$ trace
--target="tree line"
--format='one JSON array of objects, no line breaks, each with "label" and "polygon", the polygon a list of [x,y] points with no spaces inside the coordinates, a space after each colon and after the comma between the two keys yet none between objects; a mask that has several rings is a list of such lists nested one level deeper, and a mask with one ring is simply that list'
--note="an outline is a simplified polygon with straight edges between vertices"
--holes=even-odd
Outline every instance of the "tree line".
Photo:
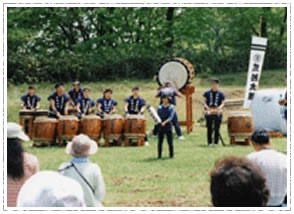
[{"label": "tree line", "polygon": [[[39,7],[31,8],[26,7],[18,8],[9,7],[7,11],[8,71],[8,81],[14,83],[52,81],[70,81],[78,78],[83,81],[112,80],[120,78],[152,78],[157,71],[161,63],[172,57],[183,57],[190,61],[194,66],[196,74],[204,75],[219,74],[229,72],[247,72],[251,39],[251,35],[260,35],[269,39],[265,60],[264,69],[286,68],[287,60],[287,8],[260,8],[175,8],[171,7],[147,8],[93,8],[51,7],[43,8]],[[262,24],[260,25],[260,16],[262,16]]]}]

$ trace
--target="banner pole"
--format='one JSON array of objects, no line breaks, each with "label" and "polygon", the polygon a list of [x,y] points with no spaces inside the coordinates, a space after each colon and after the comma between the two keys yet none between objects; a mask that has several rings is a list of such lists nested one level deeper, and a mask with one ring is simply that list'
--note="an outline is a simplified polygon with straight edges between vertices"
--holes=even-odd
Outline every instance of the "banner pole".
[{"label": "banner pole", "polygon": [[260,21],[259,26],[260,24],[259,29],[259,37],[262,37],[262,16],[260,16]]}]

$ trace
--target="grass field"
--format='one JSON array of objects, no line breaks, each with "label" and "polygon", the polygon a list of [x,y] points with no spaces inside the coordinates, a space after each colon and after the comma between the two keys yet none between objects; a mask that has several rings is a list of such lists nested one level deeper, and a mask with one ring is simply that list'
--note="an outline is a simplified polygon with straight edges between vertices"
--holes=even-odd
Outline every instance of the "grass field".
[{"label": "grass field", "polygon": [[[172,161],[168,157],[167,143],[164,144],[163,160],[157,160],[157,139],[150,138],[150,147],[113,147],[107,148],[101,147],[97,154],[90,157],[91,161],[100,164],[106,185],[106,196],[103,204],[108,207],[121,206],[211,206],[209,190],[209,171],[213,167],[215,160],[230,155],[244,156],[253,151],[253,147],[231,146],[206,147],[206,129],[203,124],[196,123],[203,116],[201,106],[198,101],[202,100],[202,93],[210,87],[208,79],[196,77],[193,83],[196,89],[193,99],[194,126],[191,134],[187,135],[184,127],[182,127],[186,141],[178,141],[175,136],[175,157]],[[129,95],[131,86],[138,85],[141,89],[141,96],[156,108],[159,101],[154,98],[158,85],[153,81],[122,80],[115,82],[107,82],[83,83],[82,86],[88,85],[92,90],[91,97],[95,100],[102,95],[102,88],[109,86],[114,89],[114,97],[119,103],[119,113],[123,114],[123,99]],[[59,147],[41,148],[32,148],[30,143],[24,143],[26,151],[36,154],[40,162],[41,170],[56,170],[62,162],[70,160],[70,156],[65,154],[64,149]],[[246,80],[246,73],[221,75],[221,90],[225,92],[228,99],[244,97],[244,88]],[[18,122],[18,113],[20,106],[20,96],[26,92],[27,85],[8,85],[7,103],[8,121]],[[284,88],[284,78],[285,70],[276,70],[274,71],[264,71],[261,79],[260,88]],[[42,100],[41,108],[48,109],[47,97],[54,89],[54,83],[44,83],[37,86],[37,92]],[[272,140],[273,147],[279,151],[287,153],[286,138]],[[177,111],[180,119],[185,119],[185,98],[178,99]],[[224,122],[220,130],[224,139],[228,145],[227,126]],[[146,112],[148,131],[152,130],[153,122]],[[72,83],[66,83],[66,92],[70,89]]]}]

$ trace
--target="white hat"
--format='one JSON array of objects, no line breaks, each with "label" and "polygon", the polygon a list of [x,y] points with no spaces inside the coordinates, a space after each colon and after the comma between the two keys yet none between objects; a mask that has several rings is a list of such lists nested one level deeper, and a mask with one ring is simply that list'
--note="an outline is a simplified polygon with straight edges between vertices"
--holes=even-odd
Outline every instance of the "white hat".
[{"label": "white hat", "polygon": [[52,171],[41,171],[32,176],[25,182],[20,191],[18,195],[17,202],[17,207],[81,207],[85,206],[84,200],[84,196],[82,188],[78,182],[73,179],[64,176],[56,172]]},{"label": "white hat", "polygon": [[95,141],[92,140],[87,136],[83,134],[81,134],[79,135],[74,137],[71,142],[68,143],[66,147],[66,153],[71,155],[75,157],[83,157],[88,156],[94,154],[98,151],[98,147]]},{"label": "white hat", "polygon": [[19,125],[19,124],[11,122],[8,122],[7,125],[7,137],[8,139],[15,138],[22,139],[20,140],[26,141],[30,141],[30,139],[22,130],[22,126]]}]

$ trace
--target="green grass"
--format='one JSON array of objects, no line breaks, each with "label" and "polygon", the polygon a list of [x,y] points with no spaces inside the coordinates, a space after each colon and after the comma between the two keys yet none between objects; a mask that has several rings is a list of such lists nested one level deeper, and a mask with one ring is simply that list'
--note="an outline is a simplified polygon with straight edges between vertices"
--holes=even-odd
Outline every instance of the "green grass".
[{"label": "green grass", "polygon": [[[194,123],[193,131],[190,135],[186,135],[185,128],[181,127],[187,140],[183,141],[178,141],[175,136],[175,158],[172,160],[168,158],[168,152],[167,143],[164,144],[163,160],[157,160],[157,140],[150,138],[150,147],[112,147],[108,148],[100,147],[98,153],[90,157],[91,161],[100,165],[106,185],[106,196],[104,202],[104,206],[211,206],[209,190],[209,171],[213,167],[215,160],[230,155],[245,156],[254,150],[252,147],[237,146],[230,146],[224,147],[220,144],[217,148],[206,147],[206,128],[201,124]],[[123,81],[110,82],[83,83],[83,86],[87,85],[92,88],[92,92],[91,97],[96,99],[101,96],[102,89],[107,86],[111,86],[114,90],[114,97],[119,103],[119,112],[123,114],[123,100],[130,92],[130,88],[135,85],[141,86],[141,96],[145,98],[152,106],[157,106],[158,101],[154,98],[158,85],[150,80],[139,81],[121,80]],[[70,160],[70,156],[66,154],[64,148],[56,147],[34,148],[30,146],[32,142],[24,143],[25,150],[36,155],[40,162],[41,170],[56,170],[62,162]],[[243,84],[241,79],[246,78],[246,74],[238,74],[236,75],[229,74],[220,76],[222,83],[222,90],[227,94],[228,98],[244,97],[244,93],[245,79]],[[20,103],[19,97],[26,92],[27,85],[17,85],[19,86],[8,85],[8,92],[7,103],[8,121],[18,122],[18,114]],[[193,82],[196,90],[193,96],[193,102],[194,120],[195,122],[202,117],[202,112],[201,107],[198,101],[202,100],[202,94],[209,86],[209,82],[204,79],[195,78]],[[260,88],[279,87],[285,87],[283,78],[285,70],[278,70],[276,71],[263,71]],[[42,99],[41,107],[47,110],[48,104],[47,97],[53,90],[53,84],[45,83],[37,85],[38,93]],[[272,146],[279,151],[287,153],[287,149],[286,138],[272,139]],[[178,99],[177,109],[180,119],[185,118],[185,99]],[[229,143],[226,124],[224,123],[221,129],[221,133],[226,143]],[[152,130],[153,123],[148,114],[146,113],[148,131]],[[70,82],[65,85],[66,91],[70,88]]]}]

